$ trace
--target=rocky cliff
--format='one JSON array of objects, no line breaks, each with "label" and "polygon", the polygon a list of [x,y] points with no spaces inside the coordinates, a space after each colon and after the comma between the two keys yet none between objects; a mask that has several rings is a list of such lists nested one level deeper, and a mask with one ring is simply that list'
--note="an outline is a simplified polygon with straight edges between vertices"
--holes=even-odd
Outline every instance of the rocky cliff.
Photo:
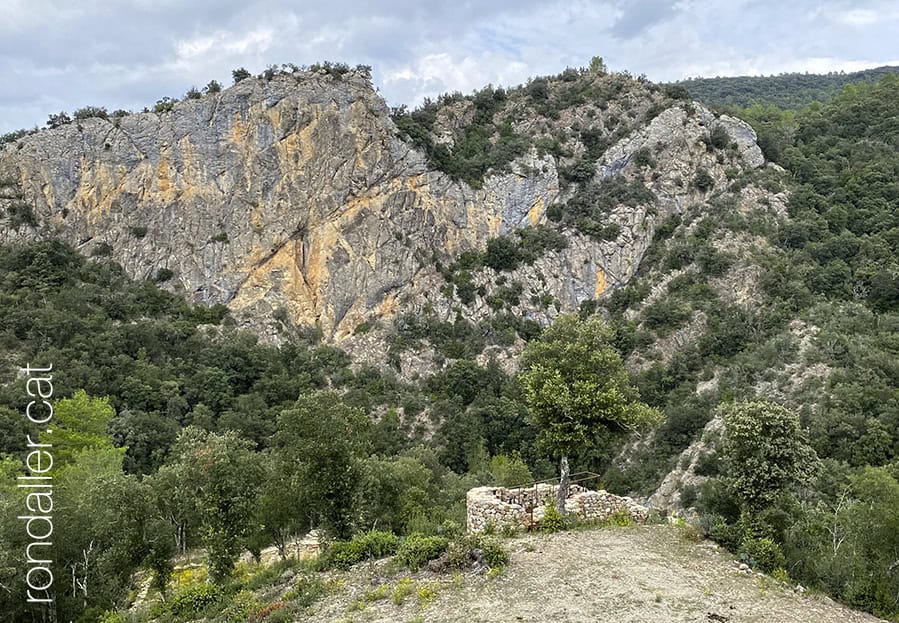
[{"label": "rocky cliff", "polygon": [[[226,304],[240,322],[275,342],[285,325],[319,325],[327,338],[373,361],[384,360],[383,340],[400,314],[433,314],[446,321],[458,317],[479,321],[495,313],[490,296],[496,283],[519,283],[519,298],[508,303],[510,312],[542,323],[631,281],[660,222],[672,214],[707,205],[710,188],[765,164],[750,127],[737,119],[715,115],[697,104],[670,98],[657,87],[626,76],[581,74],[574,80],[549,80],[545,99],[558,104],[551,110],[525,88],[511,91],[492,119],[505,122],[528,146],[506,166],[488,171],[477,188],[435,168],[426,154],[400,133],[365,72],[298,71],[242,81],[225,91],[178,103],[168,112],[85,119],[27,136],[0,150],[0,240],[57,235],[87,254],[108,254],[136,278],[154,278],[204,304]],[[567,235],[568,245],[551,251],[502,275],[487,266],[471,271],[476,295],[461,303],[439,271],[466,251],[483,249],[490,238],[545,223],[551,207],[563,208],[583,187],[613,179],[639,182],[649,192],[636,201],[614,201],[604,217],[605,236],[588,235],[564,220],[554,225]],[[465,100],[440,108],[433,130],[433,142],[452,148],[458,131],[475,122]],[[560,101],[573,83],[601,96]],[[728,145],[724,151],[709,149],[709,137],[716,131]],[[559,175],[580,163],[588,168],[586,176]],[[597,135],[608,148],[593,150],[593,160],[585,156]],[[709,177],[707,185],[692,183],[699,168]],[[743,188],[738,197],[763,191]],[[547,139],[556,141],[556,149],[544,149]],[[376,328],[363,336],[359,326]]]}]

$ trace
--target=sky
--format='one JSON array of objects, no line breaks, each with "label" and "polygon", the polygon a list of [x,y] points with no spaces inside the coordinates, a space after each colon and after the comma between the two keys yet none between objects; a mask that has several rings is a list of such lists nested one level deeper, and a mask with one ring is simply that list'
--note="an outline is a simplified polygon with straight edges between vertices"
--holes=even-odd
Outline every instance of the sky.
[{"label": "sky", "polygon": [[470,92],[487,84],[510,86],[525,82],[529,76],[559,73],[563,68],[587,66],[592,56],[601,56],[612,70],[643,74],[658,82],[697,76],[756,75],[790,72],[851,71],[899,62],[899,0],[607,0],[599,3],[579,0],[456,0],[448,3],[423,0],[331,0],[327,1],[247,0],[0,0],[0,133],[45,124],[48,114],[90,105],[137,111],[165,96],[180,97],[192,86],[202,87],[212,79],[231,84],[231,69],[242,66],[257,74],[271,64],[292,63],[300,65],[326,60],[372,65],[374,83],[390,105],[421,103],[422,98],[450,91]]}]

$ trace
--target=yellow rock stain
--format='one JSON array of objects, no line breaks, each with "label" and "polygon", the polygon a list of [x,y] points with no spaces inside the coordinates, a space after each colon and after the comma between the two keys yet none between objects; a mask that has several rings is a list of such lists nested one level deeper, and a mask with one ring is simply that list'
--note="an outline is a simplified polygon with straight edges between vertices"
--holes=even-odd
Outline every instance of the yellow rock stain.
[{"label": "yellow rock stain", "polygon": [[[309,227],[304,240],[292,240],[285,243],[274,241],[273,246],[281,245],[268,260],[263,260],[270,251],[256,247],[248,254],[246,262],[248,276],[232,303],[235,309],[250,307],[263,298],[278,280],[279,290],[291,304],[290,312],[296,322],[311,323],[321,320],[328,324],[325,293],[330,275],[326,264],[339,246],[349,255],[352,262],[356,259],[357,253],[341,235],[347,224],[364,208],[375,208],[384,201],[383,195],[357,197],[348,202],[337,216],[328,221],[314,224]],[[352,316],[349,312],[344,319],[345,324]]]},{"label": "yellow rock stain", "polygon": [[537,199],[528,212],[529,221],[531,226],[537,226],[542,218],[544,211],[544,201],[542,197]]},{"label": "yellow rock stain", "polygon": [[596,271],[596,280],[594,298],[598,298],[604,293],[607,288],[607,281],[606,277],[601,269],[597,268]]}]

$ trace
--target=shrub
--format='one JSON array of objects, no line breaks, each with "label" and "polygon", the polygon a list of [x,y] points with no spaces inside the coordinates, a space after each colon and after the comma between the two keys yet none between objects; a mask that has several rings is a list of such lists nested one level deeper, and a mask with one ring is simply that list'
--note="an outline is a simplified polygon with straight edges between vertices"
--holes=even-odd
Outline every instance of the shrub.
[{"label": "shrub", "polygon": [[560,251],[568,246],[568,239],[564,234],[550,227],[540,225],[535,227],[528,227],[518,230],[517,233],[521,241],[519,251],[523,261],[527,262],[531,262],[548,250]]},{"label": "shrub", "polygon": [[111,255],[113,251],[113,247],[109,244],[105,242],[101,242],[94,248],[91,254],[94,257],[107,257]]},{"label": "shrub", "polygon": [[701,192],[705,192],[712,189],[714,186],[714,180],[713,178],[707,169],[701,167],[697,169],[693,182],[694,186]]},{"label": "shrub", "polygon": [[689,508],[695,505],[698,495],[698,488],[694,485],[685,485],[682,489],[680,498],[682,506],[685,508]]},{"label": "shrub", "polygon": [[470,567],[474,561],[480,558],[489,568],[501,568],[509,562],[509,555],[498,540],[486,534],[470,534],[459,538],[449,543],[447,550],[447,561],[450,568],[460,570]]},{"label": "shrub", "polygon": [[767,573],[771,572],[786,565],[786,561],[783,553],[779,545],[771,539],[766,537],[761,539],[751,538],[744,538],[740,546],[739,558],[754,568],[757,568]]},{"label": "shrub", "polygon": [[327,61],[320,63],[315,63],[309,66],[309,71],[314,72],[319,72],[323,71],[333,78],[340,78],[351,71],[349,66],[344,63],[338,63]]},{"label": "shrub", "polygon": [[351,541],[336,541],[329,546],[319,561],[319,566],[323,568],[330,568],[347,569],[365,560],[381,558],[391,555],[397,551],[398,539],[393,533],[373,530],[356,536]]},{"label": "shrub", "polygon": [[108,119],[108,113],[107,108],[91,106],[87,106],[75,111],[73,115],[75,120],[85,120],[91,118],[95,118]]},{"label": "shrub", "polygon": [[422,608],[427,607],[438,596],[438,584],[434,582],[419,584],[417,590],[417,594],[419,603]]},{"label": "shrub", "polygon": [[50,114],[46,123],[47,126],[52,129],[58,128],[71,122],[71,117],[64,111],[59,112],[61,113],[55,114]]},{"label": "shrub", "polygon": [[167,97],[163,97],[162,99],[158,100],[154,106],[153,111],[158,114],[166,113],[172,111],[175,104],[179,101],[175,98]]},{"label": "shrub", "polygon": [[621,527],[626,527],[633,524],[633,520],[626,508],[622,507],[615,511],[607,520],[609,524]]},{"label": "shrub", "polygon": [[684,87],[679,85],[669,84],[662,87],[666,96],[673,99],[686,100],[690,100],[690,96],[689,91]]},{"label": "shrub", "polygon": [[367,592],[364,599],[369,602],[383,600],[389,598],[391,595],[390,585],[386,584],[382,584],[372,590]]},{"label": "shrub", "polygon": [[174,276],[174,272],[171,269],[163,267],[158,269],[154,278],[154,281],[160,283],[168,281]]},{"label": "shrub", "polygon": [[327,589],[323,581],[315,575],[311,574],[304,574],[295,582],[293,588],[285,594],[284,599],[288,600],[304,608],[310,606],[325,594]]},{"label": "shrub", "polygon": [[491,569],[504,567],[509,561],[509,555],[499,542],[493,539],[487,538],[482,538],[477,542],[482,552],[484,561]]},{"label": "shrub", "polygon": [[7,209],[10,227],[17,230],[24,225],[31,227],[37,226],[37,220],[31,205],[21,201],[14,201]]},{"label": "shrub", "polygon": [[449,540],[443,537],[428,537],[416,532],[408,536],[399,548],[396,558],[402,564],[413,570],[418,570],[429,561],[438,558],[447,550]]},{"label": "shrub", "polygon": [[730,138],[728,133],[724,126],[717,124],[710,133],[709,139],[711,146],[717,149],[723,149],[728,145]]},{"label": "shrub", "polygon": [[222,612],[222,617],[229,623],[243,623],[250,620],[253,614],[261,609],[262,605],[257,597],[250,591],[242,590],[234,595]]},{"label": "shrub", "polygon": [[409,595],[413,593],[415,589],[413,580],[409,578],[404,578],[398,582],[393,592],[392,601],[395,605],[401,605]]},{"label": "shrub", "polygon": [[456,539],[462,537],[464,532],[463,526],[462,526],[457,522],[446,518],[438,527],[437,530],[438,535],[451,539]]},{"label": "shrub", "polygon": [[166,609],[173,615],[177,617],[184,617],[198,615],[211,606],[220,602],[224,594],[223,589],[217,585],[205,583],[184,589],[175,595],[168,604]]},{"label": "shrub", "polygon": [[495,484],[505,487],[509,487],[525,485],[533,481],[534,478],[525,462],[518,453],[513,453],[512,457],[502,454],[492,457],[490,464],[490,473],[493,477]]},{"label": "shrub", "polygon": [[211,80],[204,88],[205,93],[214,94],[221,92],[223,86],[219,82],[215,80]]},{"label": "shrub", "polygon": [[134,226],[129,228],[129,233],[136,238],[141,239],[145,237],[148,232],[148,228],[144,226]]},{"label": "shrub", "polygon": [[791,579],[788,572],[782,567],[778,567],[771,572],[771,577],[780,582],[786,583],[790,583]]},{"label": "shrub", "polygon": [[249,71],[242,67],[232,70],[232,77],[235,84],[236,84],[252,76]]},{"label": "shrub", "polygon": [[15,131],[4,134],[0,137],[0,144],[2,144],[14,142],[28,134],[28,131],[21,129],[16,131]]},{"label": "shrub", "polygon": [[518,245],[513,239],[503,236],[499,236],[488,241],[487,248],[484,258],[485,265],[498,271],[511,270],[515,269],[518,265],[521,259],[519,254]]},{"label": "shrub", "polygon": [[651,167],[655,165],[655,161],[652,156],[651,152],[647,147],[643,147],[634,152],[632,159],[633,163],[638,167],[650,166]]},{"label": "shrub", "polygon": [[548,98],[548,84],[546,78],[536,78],[529,83],[526,88],[527,95],[534,100],[544,100]]},{"label": "shrub", "polygon": [[561,514],[553,503],[548,503],[545,508],[545,513],[540,526],[541,531],[551,533],[557,532],[563,530],[567,527],[567,523],[565,519]]},{"label": "shrub", "polygon": [[720,472],[720,458],[717,452],[712,451],[704,453],[698,458],[694,471],[697,475],[711,477],[717,476]]}]

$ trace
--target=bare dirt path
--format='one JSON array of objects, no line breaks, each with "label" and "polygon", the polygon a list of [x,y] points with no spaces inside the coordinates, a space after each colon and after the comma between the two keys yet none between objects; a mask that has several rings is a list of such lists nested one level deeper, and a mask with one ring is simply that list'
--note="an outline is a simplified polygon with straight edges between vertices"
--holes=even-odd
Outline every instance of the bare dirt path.
[{"label": "bare dirt path", "polygon": [[[644,623],[702,622],[729,623],[865,623],[879,621],[875,617],[847,609],[819,595],[802,595],[769,577],[741,572],[732,558],[709,542],[696,543],[685,539],[680,529],[668,526],[610,528],[545,535],[530,535],[504,542],[512,552],[511,563],[499,577],[466,576],[440,580],[436,598],[425,606],[415,593],[399,607],[389,599],[366,602],[363,595],[385,579],[362,565],[346,578],[346,589],[318,604],[310,620],[399,623],[577,622]],[[385,580],[395,586],[402,575]],[[417,586],[428,586],[429,579],[421,578]]]}]

